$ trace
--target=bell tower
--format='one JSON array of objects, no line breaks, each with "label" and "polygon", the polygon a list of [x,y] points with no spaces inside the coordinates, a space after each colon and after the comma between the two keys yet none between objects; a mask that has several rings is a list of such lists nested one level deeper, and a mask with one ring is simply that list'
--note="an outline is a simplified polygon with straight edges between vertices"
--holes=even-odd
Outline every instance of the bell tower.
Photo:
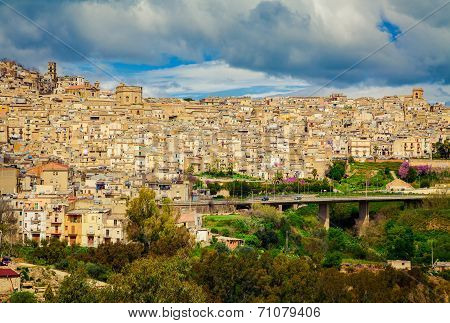
[{"label": "bell tower", "polygon": [[424,90],[421,88],[414,88],[413,91],[412,95],[413,99],[419,99],[419,100],[423,99]]},{"label": "bell tower", "polygon": [[57,75],[56,66],[56,62],[48,62],[48,74],[53,82],[56,83],[57,81]]}]

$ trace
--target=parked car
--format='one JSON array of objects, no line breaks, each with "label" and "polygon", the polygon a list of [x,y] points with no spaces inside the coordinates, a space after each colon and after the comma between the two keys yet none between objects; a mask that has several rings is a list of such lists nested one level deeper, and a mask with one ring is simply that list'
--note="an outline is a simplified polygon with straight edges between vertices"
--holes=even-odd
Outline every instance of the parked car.
[{"label": "parked car", "polygon": [[1,261],[0,264],[0,266],[6,266],[11,263],[11,258],[6,256],[4,256]]}]

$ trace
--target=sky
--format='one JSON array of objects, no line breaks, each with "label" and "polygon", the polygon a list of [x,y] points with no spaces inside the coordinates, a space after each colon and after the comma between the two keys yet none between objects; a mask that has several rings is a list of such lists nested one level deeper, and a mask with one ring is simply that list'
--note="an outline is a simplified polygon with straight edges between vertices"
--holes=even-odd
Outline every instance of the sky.
[{"label": "sky", "polygon": [[272,1],[250,0],[79,0],[0,0],[0,56],[17,61],[27,67],[34,67],[45,72],[48,60],[57,61],[59,75],[81,74],[93,82],[99,80],[104,88],[112,89],[120,82],[144,86],[144,96],[161,97],[251,96],[256,97],[283,95],[328,95],[335,92],[342,92],[352,97],[369,96],[379,97],[396,94],[410,94],[412,87],[420,86],[424,88],[426,98],[432,102],[450,102],[450,3],[426,19],[431,12],[450,2],[446,0],[286,0]]}]

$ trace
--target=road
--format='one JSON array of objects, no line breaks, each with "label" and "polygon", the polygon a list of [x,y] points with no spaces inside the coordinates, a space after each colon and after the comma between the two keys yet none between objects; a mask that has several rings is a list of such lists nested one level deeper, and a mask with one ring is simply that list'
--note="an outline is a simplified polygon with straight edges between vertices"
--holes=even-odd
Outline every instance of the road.
[{"label": "road", "polygon": [[304,195],[299,200],[291,196],[281,196],[271,197],[266,201],[262,201],[261,198],[257,199],[245,199],[215,200],[188,202],[174,202],[170,205],[177,206],[197,206],[220,205],[249,205],[257,203],[259,204],[278,205],[307,204],[332,203],[346,203],[367,201],[368,202],[399,201],[416,201],[430,198],[430,195],[388,195],[366,196],[320,196]]}]

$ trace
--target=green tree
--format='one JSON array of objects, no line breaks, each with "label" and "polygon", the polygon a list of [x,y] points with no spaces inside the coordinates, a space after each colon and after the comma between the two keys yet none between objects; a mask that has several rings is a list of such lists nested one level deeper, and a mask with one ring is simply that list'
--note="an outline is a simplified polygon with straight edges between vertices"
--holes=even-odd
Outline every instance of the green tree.
[{"label": "green tree", "polygon": [[51,286],[49,285],[48,285],[45,291],[43,296],[46,303],[52,303],[56,301],[55,296],[55,295]]},{"label": "green tree", "polygon": [[161,257],[157,256],[138,260],[126,267],[122,274],[118,274],[112,277],[109,281],[109,286],[105,287],[99,292],[101,301],[108,302],[127,302],[150,303],[169,303],[204,302],[206,298],[202,288],[195,283],[188,280],[188,275],[191,271],[191,266],[189,260],[183,257]]},{"label": "green tree", "polygon": [[158,222],[162,225],[163,221],[160,217],[160,212],[155,201],[155,193],[149,189],[141,189],[138,196],[130,201],[126,212],[126,216],[128,219],[128,223],[126,229],[129,239],[143,243],[146,249],[148,249],[150,242],[155,239],[155,232],[149,232],[146,223],[153,219],[151,222]]},{"label": "green tree", "polygon": [[396,259],[409,260],[413,257],[414,253],[414,237],[413,232],[410,227],[404,226],[396,223],[391,220],[385,224],[386,241],[385,246],[386,244],[387,257],[390,259]]},{"label": "green tree", "polygon": [[340,252],[336,251],[332,252],[328,252],[325,256],[324,260],[322,262],[322,266],[326,268],[330,268],[333,267],[335,268],[339,268],[342,262],[342,255]]},{"label": "green tree", "polygon": [[417,170],[415,168],[411,167],[408,170],[405,180],[406,181],[410,183],[414,182],[417,178]]},{"label": "green tree", "polygon": [[328,169],[327,173],[327,177],[328,177],[334,180],[339,181],[344,177],[345,173],[346,166],[344,161],[334,161],[330,168]]},{"label": "green tree", "polygon": [[434,144],[433,145],[433,157],[435,158],[446,159],[450,159],[450,140],[448,139],[444,140],[446,141],[439,141]]},{"label": "green tree", "polygon": [[36,297],[35,294],[27,291],[17,291],[13,293],[12,293],[10,297],[9,298],[9,302],[12,303],[36,303],[38,302]]},{"label": "green tree", "polygon": [[168,205],[171,201],[167,199],[163,200],[162,208],[158,207],[154,199],[155,195],[153,191],[147,189],[143,189],[139,192],[139,196],[131,201],[127,211],[127,216],[130,222],[127,228],[129,233],[129,237],[134,240],[143,243],[145,252],[149,251],[158,254],[174,255],[179,249],[190,248],[193,244],[190,234],[184,228],[180,228],[175,224],[178,217],[172,206]]},{"label": "green tree", "polygon": [[315,181],[316,177],[317,179],[318,173],[317,168],[316,170],[315,167],[312,171],[312,175]]},{"label": "green tree", "polygon": [[185,172],[187,175],[193,175],[194,173],[194,169],[193,165],[189,165]]},{"label": "green tree", "polygon": [[60,303],[84,303],[97,302],[97,298],[96,296],[95,289],[92,284],[88,282],[86,272],[79,268],[78,268],[68,276],[64,278],[58,290],[55,300]]}]

